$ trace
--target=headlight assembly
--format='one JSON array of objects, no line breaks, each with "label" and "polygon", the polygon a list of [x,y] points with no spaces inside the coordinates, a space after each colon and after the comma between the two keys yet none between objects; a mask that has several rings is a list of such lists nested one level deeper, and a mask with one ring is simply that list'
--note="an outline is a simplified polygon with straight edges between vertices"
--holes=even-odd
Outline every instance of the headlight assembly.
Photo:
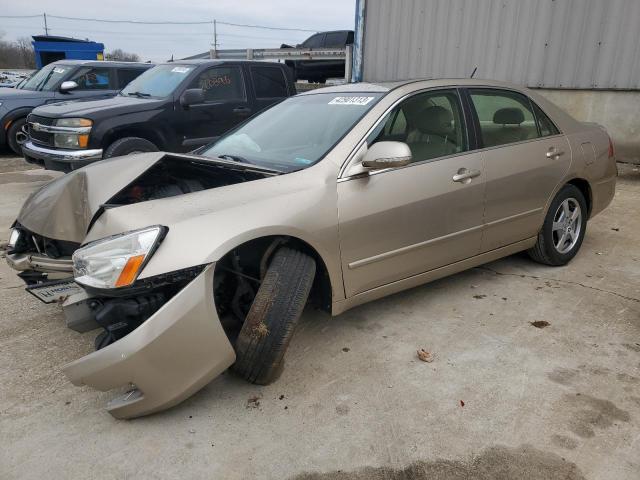
[{"label": "headlight assembly", "polygon": [[111,289],[129,286],[134,283],[144,266],[155,251],[169,229],[163,226],[152,226],[146,228],[125,233],[92,242],[75,251],[73,255],[73,266],[75,281],[84,286],[102,289]]},{"label": "headlight assembly", "polygon": [[89,134],[93,123],[90,119],[80,118],[61,118],[55,121],[54,134],[54,146],[59,148],[76,149],[86,148],[88,144]]},{"label": "headlight assembly", "polygon": [[15,248],[18,243],[20,239],[21,234],[20,230],[16,228],[12,228],[10,232],[10,235],[8,244],[8,248],[11,249]]}]

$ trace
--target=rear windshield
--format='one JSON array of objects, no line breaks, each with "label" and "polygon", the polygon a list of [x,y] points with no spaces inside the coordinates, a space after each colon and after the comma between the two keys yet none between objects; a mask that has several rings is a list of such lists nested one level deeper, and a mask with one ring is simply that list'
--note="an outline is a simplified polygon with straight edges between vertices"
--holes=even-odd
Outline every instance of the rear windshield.
[{"label": "rear windshield", "polygon": [[195,67],[194,65],[190,65],[171,64],[169,65],[159,65],[144,72],[130,83],[121,91],[120,95],[125,96],[132,96],[158,98],[163,98],[171,95],[176,88],[186,79]]},{"label": "rear windshield", "polygon": [[23,84],[20,87],[20,89],[30,90],[49,91],[56,89],[63,78],[65,78],[74,67],[69,65],[51,64],[44,67],[37,72]]}]

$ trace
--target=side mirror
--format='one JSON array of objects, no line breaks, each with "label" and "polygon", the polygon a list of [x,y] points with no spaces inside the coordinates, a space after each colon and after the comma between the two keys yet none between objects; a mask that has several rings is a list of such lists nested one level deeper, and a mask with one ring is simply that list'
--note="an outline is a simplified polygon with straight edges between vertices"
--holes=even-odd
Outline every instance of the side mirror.
[{"label": "side mirror", "polygon": [[59,88],[60,92],[65,93],[78,88],[79,85],[74,81],[63,81]]},{"label": "side mirror", "polygon": [[366,152],[361,163],[364,168],[371,170],[376,170],[401,167],[409,164],[412,160],[412,154],[410,148],[406,143],[394,141],[382,141],[373,144]]},{"label": "side mirror", "polygon": [[204,90],[200,88],[196,88],[194,89],[188,89],[184,91],[180,98],[180,103],[183,107],[187,107],[191,105],[200,104],[205,102],[205,97]]}]

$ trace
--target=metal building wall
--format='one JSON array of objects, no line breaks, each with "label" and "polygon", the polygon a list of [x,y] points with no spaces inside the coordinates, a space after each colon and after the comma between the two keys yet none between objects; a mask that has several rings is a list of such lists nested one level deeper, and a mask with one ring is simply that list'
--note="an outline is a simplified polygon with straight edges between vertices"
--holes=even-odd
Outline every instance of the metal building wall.
[{"label": "metal building wall", "polygon": [[363,31],[361,69],[354,74],[366,81],[382,81],[431,77],[468,77],[477,65],[476,78],[498,79],[540,88],[599,89],[640,89],[640,0],[357,0],[357,8],[364,6],[364,15],[356,17],[356,31]]}]

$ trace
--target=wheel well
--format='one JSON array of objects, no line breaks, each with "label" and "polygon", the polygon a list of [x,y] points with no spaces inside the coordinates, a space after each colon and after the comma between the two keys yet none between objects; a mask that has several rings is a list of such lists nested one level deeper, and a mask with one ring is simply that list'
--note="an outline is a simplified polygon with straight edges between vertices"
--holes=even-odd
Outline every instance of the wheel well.
[{"label": "wheel well", "polygon": [[214,288],[216,292],[216,307],[220,316],[231,309],[230,305],[219,304],[230,301],[234,293],[227,291],[223,297],[218,297],[218,290],[224,281],[225,275],[230,276],[241,274],[250,281],[257,291],[258,283],[264,273],[271,257],[278,247],[286,245],[287,247],[297,249],[311,256],[316,262],[316,274],[309,298],[310,302],[322,309],[331,312],[332,292],[330,278],[325,264],[322,258],[312,246],[297,238],[289,236],[268,236],[254,239],[238,246],[223,256],[216,264],[214,275]]},{"label": "wheel well", "polygon": [[591,188],[588,181],[584,179],[579,178],[575,178],[567,183],[576,187],[580,190],[584,197],[587,204],[587,208],[589,216],[591,214],[592,206],[592,193]]},{"label": "wheel well", "polygon": [[131,127],[112,131],[107,134],[103,140],[103,147],[106,148],[116,140],[127,137],[137,137],[145,139],[155,144],[161,150],[166,148],[166,142],[162,135],[152,130],[141,127]]}]

